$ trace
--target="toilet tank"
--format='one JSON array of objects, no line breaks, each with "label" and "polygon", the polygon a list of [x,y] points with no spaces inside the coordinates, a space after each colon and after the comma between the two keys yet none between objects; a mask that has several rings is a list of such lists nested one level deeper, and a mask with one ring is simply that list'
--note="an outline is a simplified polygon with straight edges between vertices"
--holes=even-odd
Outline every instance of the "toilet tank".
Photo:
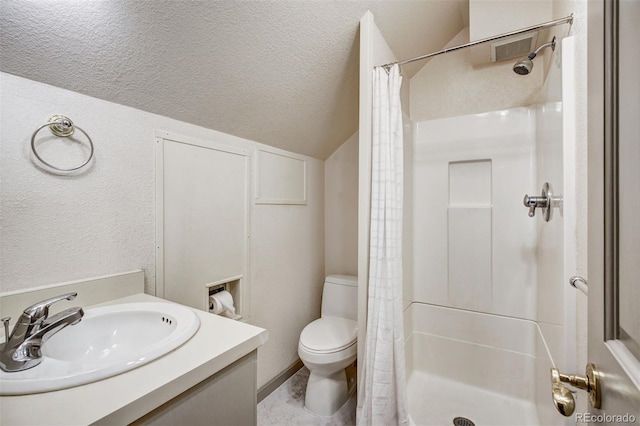
[{"label": "toilet tank", "polygon": [[321,312],[321,316],[334,316],[353,320],[357,322],[357,307],[358,301],[357,276],[339,275],[331,275],[326,277],[324,284],[323,290]]}]

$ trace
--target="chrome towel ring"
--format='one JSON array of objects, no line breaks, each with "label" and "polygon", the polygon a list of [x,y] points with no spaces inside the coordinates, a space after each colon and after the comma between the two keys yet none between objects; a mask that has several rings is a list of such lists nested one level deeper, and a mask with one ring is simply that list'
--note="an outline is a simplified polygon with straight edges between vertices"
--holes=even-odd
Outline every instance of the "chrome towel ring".
[{"label": "chrome towel ring", "polygon": [[[68,117],[61,115],[55,115],[51,117],[47,123],[37,128],[31,138],[31,149],[37,159],[42,163],[52,169],[62,172],[71,172],[85,167],[91,160],[94,154],[94,145],[89,135],[81,128],[75,125]],[[61,137],[68,137],[72,135],[76,129],[83,133],[86,137],[90,146],[90,152],[88,158],[81,164],[75,167],[66,169],[57,167],[44,160],[39,154],[35,146],[35,140],[37,133],[45,127],[49,127],[52,134]]]}]

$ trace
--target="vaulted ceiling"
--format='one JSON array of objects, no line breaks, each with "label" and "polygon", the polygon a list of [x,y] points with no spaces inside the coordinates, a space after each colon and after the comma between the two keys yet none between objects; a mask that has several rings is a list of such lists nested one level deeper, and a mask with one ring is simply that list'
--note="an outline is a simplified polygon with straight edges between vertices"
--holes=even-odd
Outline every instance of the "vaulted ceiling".
[{"label": "vaulted ceiling", "polygon": [[[400,60],[440,49],[468,23],[468,0],[359,1],[355,0],[224,0],[212,1],[154,0],[48,1],[4,0],[0,3],[0,70],[27,78],[321,159],[325,159],[358,128],[358,22],[367,10],[371,10],[379,27]],[[407,77],[413,75],[421,65],[412,65],[402,69]]]}]

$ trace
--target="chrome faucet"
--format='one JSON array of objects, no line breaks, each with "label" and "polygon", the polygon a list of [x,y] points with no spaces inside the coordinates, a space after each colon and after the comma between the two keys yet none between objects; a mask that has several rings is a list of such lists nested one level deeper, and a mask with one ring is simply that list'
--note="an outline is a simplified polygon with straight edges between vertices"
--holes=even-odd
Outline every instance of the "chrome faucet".
[{"label": "chrome faucet", "polygon": [[25,370],[37,366],[42,360],[41,346],[53,335],[67,326],[77,324],[82,318],[84,314],[82,308],[78,307],[71,308],[49,317],[49,308],[52,304],[64,300],[74,300],[78,293],[67,293],[37,303],[25,309],[15,325],[13,330],[9,335],[9,324],[10,318],[2,318],[4,325],[6,342],[0,344],[0,368],[7,372],[13,372]]}]

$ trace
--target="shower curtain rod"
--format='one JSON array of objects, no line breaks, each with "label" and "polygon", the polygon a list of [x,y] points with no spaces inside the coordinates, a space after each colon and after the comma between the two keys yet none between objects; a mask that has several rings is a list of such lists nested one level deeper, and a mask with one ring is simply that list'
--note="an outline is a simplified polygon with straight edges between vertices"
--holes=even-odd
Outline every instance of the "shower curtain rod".
[{"label": "shower curtain rod", "polygon": [[559,19],[517,30],[486,38],[465,44],[443,49],[439,51],[416,57],[383,65],[381,66],[388,71],[395,64],[401,65],[425,59],[465,48],[492,41],[537,30],[551,27],[567,23],[572,25],[573,21],[573,13],[568,16],[560,19]]}]

